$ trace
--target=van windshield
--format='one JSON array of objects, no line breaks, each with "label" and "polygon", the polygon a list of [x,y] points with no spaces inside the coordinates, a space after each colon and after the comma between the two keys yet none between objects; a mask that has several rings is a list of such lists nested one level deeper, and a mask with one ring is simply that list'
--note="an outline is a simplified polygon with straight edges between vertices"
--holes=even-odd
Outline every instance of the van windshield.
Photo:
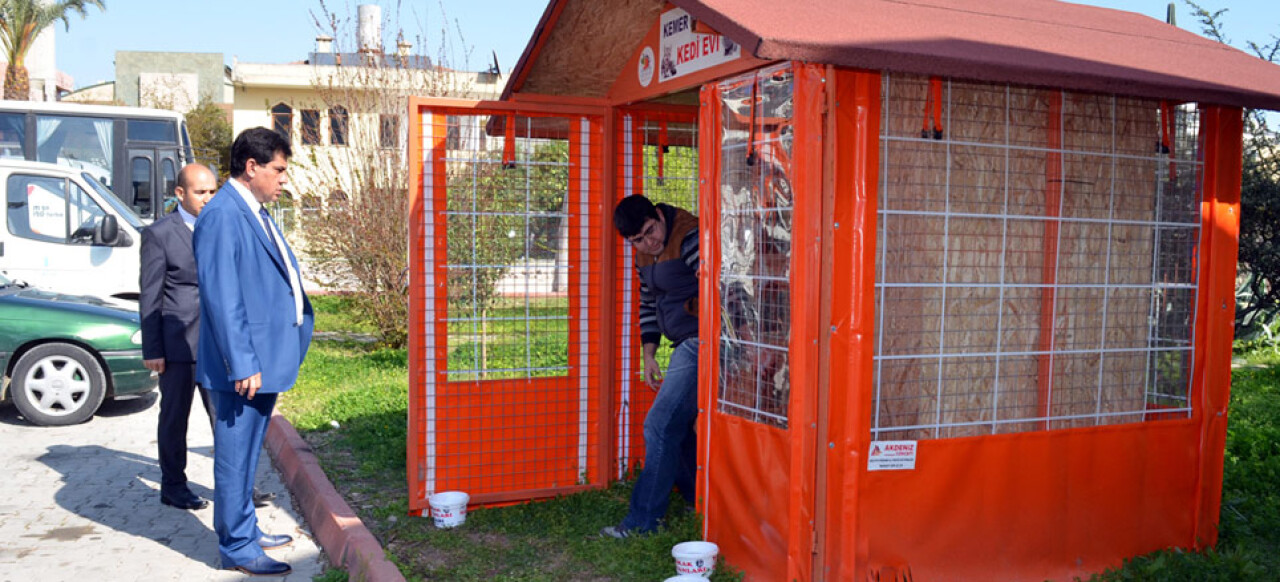
[{"label": "van windshield", "polygon": [[125,204],[114,195],[111,190],[104,185],[91,174],[87,172],[82,172],[81,176],[112,208],[121,218],[137,230],[141,230],[145,226],[142,220],[131,207]]}]

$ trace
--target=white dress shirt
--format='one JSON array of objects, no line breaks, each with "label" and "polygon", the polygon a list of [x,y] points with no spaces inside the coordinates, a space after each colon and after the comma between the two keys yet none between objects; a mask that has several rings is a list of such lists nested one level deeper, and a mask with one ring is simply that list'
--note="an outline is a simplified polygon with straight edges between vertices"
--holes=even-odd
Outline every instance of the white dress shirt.
[{"label": "white dress shirt", "polygon": [[188,212],[179,204],[177,209],[185,225],[193,232],[195,227],[196,217]]}]

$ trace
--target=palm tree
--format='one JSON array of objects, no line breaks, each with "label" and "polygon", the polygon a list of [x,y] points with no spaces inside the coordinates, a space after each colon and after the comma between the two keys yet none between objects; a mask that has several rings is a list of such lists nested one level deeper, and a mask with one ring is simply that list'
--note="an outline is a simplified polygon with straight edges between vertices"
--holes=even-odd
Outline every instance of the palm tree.
[{"label": "palm tree", "polygon": [[68,13],[76,11],[82,18],[86,16],[86,7],[95,6],[100,9],[105,9],[103,0],[0,0],[0,38],[8,63],[5,73],[3,99],[28,100],[30,89],[29,75],[25,65],[25,58],[38,35],[53,22],[61,20],[69,31]]}]

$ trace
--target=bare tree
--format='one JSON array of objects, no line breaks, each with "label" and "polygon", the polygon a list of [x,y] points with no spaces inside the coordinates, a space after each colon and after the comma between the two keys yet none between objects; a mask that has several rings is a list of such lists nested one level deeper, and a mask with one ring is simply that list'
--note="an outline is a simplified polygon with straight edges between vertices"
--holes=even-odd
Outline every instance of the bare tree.
[{"label": "bare tree", "polygon": [[[313,84],[317,101],[294,105],[300,112],[300,138],[294,145],[294,163],[302,170],[294,174],[295,188],[301,195],[298,222],[306,254],[324,284],[351,291],[358,306],[356,313],[377,329],[386,345],[401,346],[407,339],[407,188],[410,176],[407,161],[408,98],[412,96],[471,96],[473,74],[453,71],[454,42],[447,26],[440,26],[437,49],[432,57],[426,57],[426,37],[420,34],[408,42],[401,24],[409,20],[398,5],[381,24],[384,30],[396,31],[397,47],[388,53],[379,46],[355,46],[357,22],[350,4],[339,14],[321,0],[313,16],[319,31],[334,40],[333,53],[315,55]],[[322,124],[330,127],[326,141],[317,130]],[[441,7],[441,22],[448,22]]]}]

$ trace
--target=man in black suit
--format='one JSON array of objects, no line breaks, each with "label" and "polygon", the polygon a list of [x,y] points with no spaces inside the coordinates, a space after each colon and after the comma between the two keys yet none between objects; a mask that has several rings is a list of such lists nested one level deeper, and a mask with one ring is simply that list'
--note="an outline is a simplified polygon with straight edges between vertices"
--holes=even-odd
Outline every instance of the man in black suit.
[{"label": "man in black suit", "polygon": [[216,177],[208,167],[200,164],[189,164],[178,173],[175,191],[179,203],[177,208],[142,231],[139,309],[141,317],[144,365],[160,375],[161,402],[157,434],[159,464],[161,469],[161,503],[182,509],[195,510],[206,508],[209,503],[190,490],[186,479],[188,421],[194,394],[198,392],[206,411],[213,415],[208,393],[203,388],[197,389],[194,376],[199,330],[200,298],[192,238],[196,217],[218,189]]}]

